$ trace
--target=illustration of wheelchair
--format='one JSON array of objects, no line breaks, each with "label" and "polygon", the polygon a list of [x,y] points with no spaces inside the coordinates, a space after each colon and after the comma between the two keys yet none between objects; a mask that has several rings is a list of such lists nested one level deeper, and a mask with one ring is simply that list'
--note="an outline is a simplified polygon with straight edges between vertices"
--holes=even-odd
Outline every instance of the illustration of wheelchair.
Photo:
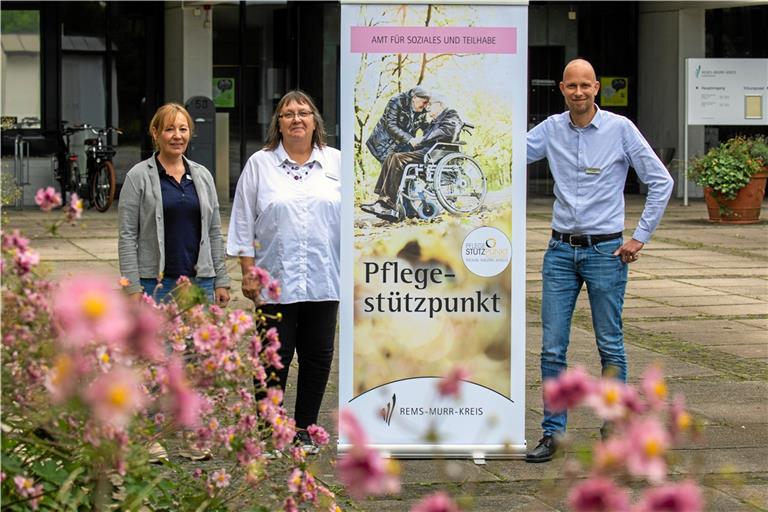
[{"label": "illustration of wheelchair", "polygon": [[486,178],[481,168],[475,160],[461,151],[461,146],[467,143],[459,139],[462,133],[470,135],[474,125],[467,123],[462,123],[455,133],[452,142],[441,142],[434,144],[426,154],[423,163],[412,163],[405,166],[401,181],[396,209],[400,221],[407,217],[418,217],[422,219],[433,219],[445,210],[454,215],[465,215],[473,213],[483,205],[487,191]]}]

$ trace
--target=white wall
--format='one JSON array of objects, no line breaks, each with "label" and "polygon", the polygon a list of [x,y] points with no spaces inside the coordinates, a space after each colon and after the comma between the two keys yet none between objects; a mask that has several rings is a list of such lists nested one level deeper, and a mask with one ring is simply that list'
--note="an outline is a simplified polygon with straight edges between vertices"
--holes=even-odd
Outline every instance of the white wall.
[{"label": "white wall", "polygon": [[165,19],[165,102],[171,101],[183,104],[193,96],[204,96],[210,98],[212,94],[212,80],[213,76],[212,65],[212,26],[213,8],[207,13],[210,23],[206,26],[206,11],[199,5],[183,7],[181,2],[166,2]]}]

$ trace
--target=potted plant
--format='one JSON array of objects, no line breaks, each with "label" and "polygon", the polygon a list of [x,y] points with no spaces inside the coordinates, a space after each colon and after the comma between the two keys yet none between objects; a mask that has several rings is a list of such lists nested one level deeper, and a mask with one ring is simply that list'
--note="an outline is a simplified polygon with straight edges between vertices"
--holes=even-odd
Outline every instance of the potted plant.
[{"label": "potted plant", "polygon": [[758,222],[768,174],[768,139],[762,135],[748,137],[740,136],[732,138],[711,149],[706,154],[692,161],[690,176],[698,184],[703,186],[710,219],[714,222],[745,224]]}]

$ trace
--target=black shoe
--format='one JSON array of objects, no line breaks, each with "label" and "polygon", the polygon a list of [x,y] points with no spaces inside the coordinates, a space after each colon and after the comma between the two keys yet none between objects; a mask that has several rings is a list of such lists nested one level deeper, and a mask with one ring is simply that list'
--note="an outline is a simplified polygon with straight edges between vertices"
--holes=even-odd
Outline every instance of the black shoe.
[{"label": "black shoe", "polygon": [[364,212],[372,214],[384,220],[391,221],[398,221],[398,214],[394,209],[390,208],[381,201],[376,202],[371,204],[364,204],[360,207]]},{"label": "black shoe", "polygon": [[319,453],[319,448],[312,439],[308,431],[306,430],[298,430],[294,439],[294,444],[304,449],[305,453],[308,455],[314,455]]},{"label": "black shoe", "polygon": [[526,462],[535,463],[546,462],[552,460],[558,449],[558,443],[552,435],[544,435],[539,442],[535,449],[526,455]]}]

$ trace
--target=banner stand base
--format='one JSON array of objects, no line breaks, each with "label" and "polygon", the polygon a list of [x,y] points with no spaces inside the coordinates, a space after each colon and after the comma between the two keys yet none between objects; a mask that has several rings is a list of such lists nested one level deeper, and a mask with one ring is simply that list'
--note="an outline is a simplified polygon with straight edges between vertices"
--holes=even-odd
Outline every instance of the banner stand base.
[{"label": "banner stand base", "polygon": [[[482,445],[429,445],[425,444],[397,445],[369,444],[368,447],[375,449],[385,458],[404,459],[472,459],[476,465],[484,465],[487,459],[524,459],[526,454],[526,444]],[[352,449],[352,445],[344,443],[337,443],[337,451],[339,455],[346,453]]]}]

